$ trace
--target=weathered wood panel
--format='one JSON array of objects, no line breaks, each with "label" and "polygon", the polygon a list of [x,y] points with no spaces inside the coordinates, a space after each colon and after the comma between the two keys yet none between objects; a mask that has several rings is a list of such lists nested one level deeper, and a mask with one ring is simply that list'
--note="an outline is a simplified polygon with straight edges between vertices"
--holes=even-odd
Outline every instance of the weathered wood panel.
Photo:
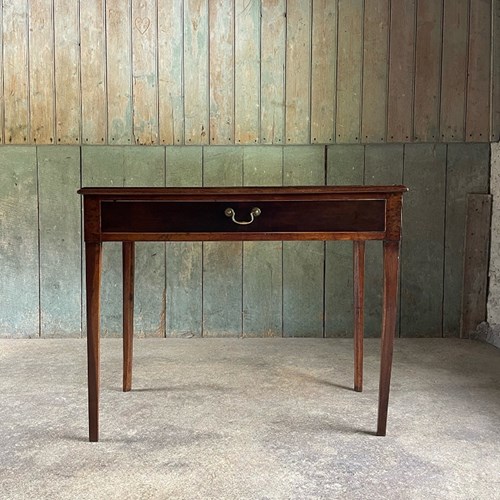
[{"label": "weathered wood panel", "polygon": [[[379,336],[381,331],[382,319],[383,271],[382,242],[368,241],[366,247],[365,296],[365,333],[367,337]],[[403,166],[404,146],[399,145],[365,145],[365,168],[364,185],[382,185],[401,184],[403,176]]]},{"label": "weathered wood panel", "polygon": [[280,144],[284,142],[285,107],[284,83],[285,77],[286,0],[261,0],[261,106],[260,142],[264,144]]},{"label": "weathered wood panel", "polygon": [[492,143],[500,140],[500,63],[497,61],[500,61],[500,0],[493,0],[492,19],[493,38],[492,49],[492,85],[491,116],[490,135]]},{"label": "weathered wood panel", "polygon": [[390,17],[389,0],[365,0],[364,14],[363,79],[362,136],[362,141],[371,143],[384,142],[386,138],[387,112],[388,59],[389,41],[389,21]]},{"label": "weathered wood panel", "polygon": [[103,144],[107,142],[107,118],[106,53],[105,0],[96,0],[91,2],[80,2],[80,26],[84,27],[80,32],[81,81],[82,103],[82,144]]},{"label": "weathered wood panel", "polygon": [[[203,310],[202,263],[202,242],[169,242],[166,246],[166,337],[200,337],[202,333]],[[186,187],[201,186],[203,177],[202,164],[202,158],[203,152],[201,147],[166,147],[166,186]]]},{"label": "weathered wood panel", "polygon": [[311,83],[311,143],[330,143],[335,142],[336,81],[337,5],[329,0],[313,1],[312,38],[312,60]]},{"label": "weathered wood panel", "polygon": [[28,63],[29,59],[28,52],[28,1],[3,1],[2,11],[3,19],[3,92],[4,130],[4,143],[9,144],[24,144],[28,142],[29,134],[29,86]]},{"label": "weathered wood panel", "polygon": [[[145,148],[139,147],[82,147],[82,186],[165,186],[165,157],[164,148],[156,147]],[[165,322],[164,318],[165,270],[165,243],[139,243],[136,250],[135,311],[135,328],[138,335],[155,336],[164,336]],[[102,289],[102,327],[103,335],[122,335],[122,286],[121,243],[106,243],[104,247]]]},{"label": "weathered wood panel", "polygon": [[30,142],[35,143],[48,144],[53,143],[55,135],[54,96],[54,45],[53,4],[52,0],[39,0],[30,2],[29,9],[29,72],[30,92],[29,96],[30,106]]},{"label": "weathered wood panel", "polygon": [[461,313],[460,332],[460,338],[469,338],[470,334],[475,331],[480,323],[486,321],[487,316],[488,273],[491,221],[492,195],[486,194],[469,194],[467,198],[466,228],[465,237],[464,264],[463,270],[464,276]]},{"label": "weathered wood panel", "polygon": [[362,85],[363,47],[363,0],[338,0],[338,45],[337,68],[337,101],[336,134],[337,143],[353,143],[360,142],[361,97]]},{"label": "weathered wood panel", "polygon": [[132,144],[133,138],[133,111],[132,88],[131,20],[130,3],[119,0],[106,0],[106,21],[107,73],[108,104],[107,108],[108,118],[108,144]]},{"label": "weathered wood panel", "polygon": [[419,145],[405,145],[404,172],[403,182],[411,189],[404,197],[403,228],[401,255],[401,303],[400,307],[401,325],[401,336],[420,337],[442,336],[444,245],[445,210],[446,186],[446,145],[425,144]]},{"label": "weathered wood panel", "polygon": [[234,91],[235,109],[235,142],[239,144],[257,143],[259,139],[260,113],[260,0],[236,0],[234,4],[235,24],[235,44],[234,69],[235,87]]},{"label": "weathered wood panel", "polygon": [[132,18],[133,22],[132,33],[132,77],[133,85],[132,89],[133,99],[133,131],[136,144],[157,144],[159,140],[158,121],[158,96],[157,47],[158,43],[157,32],[158,21],[157,16],[157,1],[132,0]]},{"label": "weathered wood panel", "polygon": [[[242,330],[242,242],[204,242],[203,247],[203,336],[241,336]],[[243,181],[243,148],[220,146],[204,149],[203,186],[241,186]]]},{"label": "weathered wood panel", "polygon": [[416,0],[406,0],[402,2],[391,2],[390,44],[389,65],[388,108],[387,142],[410,142],[413,135],[414,71],[415,65],[415,22],[416,14],[415,10]]},{"label": "weathered wood panel", "polygon": [[[491,66],[491,20],[492,0],[476,0],[470,2],[470,18],[468,52],[468,67],[466,117],[466,141],[477,142],[489,140],[490,110],[490,89],[491,81],[490,76]],[[497,60],[495,64],[500,64]]]},{"label": "weathered wood panel", "polygon": [[[0,145],[4,143],[4,131],[5,127],[4,116],[4,106],[0,104]],[[3,102],[4,97],[3,92],[4,86],[4,82],[3,69],[0,73],[0,89],[2,89],[2,93],[0,94],[0,98]],[[4,41],[3,40],[3,7],[0,11],[0,40]],[[3,67],[3,45],[0,51],[0,67],[4,68]]]},{"label": "weathered wood panel", "polygon": [[80,186],[80,149],[71,146],[55,147],[46,146],[37,148],[39,204],[39,216],[40,294],[40,336],[45,337],[80,337],[82,329],[81,315],[82,299],[82,291],[81,260],[82,256],[81,235],[81,198],[75,193]]},{"label": "weathered wood panel", "polygon": [[27,147],[6,147],[0,148],[0,283],[0,337],[37,337],[39,333],[39,262],[38,245],[37,178],[36,149]]},{"label": "weathered wood panel", "polygon": [[159,123],[160,143],[165,144],[184,144],[184,106],[182,74],[183,70],[183,3],[176,0],[163,0],[158,3],[158,63]]},{"label": "weathered wood panel", "polygon": [[[243,242],[243,336],[282,336],[283,302],[282,242]],[[249,146],[244,148],[243,178],[245,186],[282,186],[283,174],[283,148],[279,146],[267,147],[255,147]]]},{"label": "weathered wood panel", "polygon": [[443,3],[434,0],[419,0],[417,4],[415,79],[414,124],[414,140],[418,142],[436,142],[439,138],[440,81],[441,77],[442,29]]},{"label": "weathered wood panel", "polygon": [[77,144],[81,142],[81,98],[80,75],[80,50],[79,13],[72,0],[54,0],[54,29],[56,104],[56,135],[58,144]]},{"label": "weathered wood panel", "polygon": [[185,0],[184,5],[184,84],[185,144],[207,144],[209,140],[209,112],[207,103],[209,102],[209,52],[208,13],[208,0]]},{"label": "weathered wood panel", "polygon": [[[325,267],[325,337],[353,337],[353,246],[352,242],[326,242]],[[338,145],[327,147],[327,185],[362,185],[364,178],[364,165],[365,147],[361,145]]]},{"label": "weathered wood panel", "polygon": [[[324,321],[323,315],[324,273],[324,242],[283,242],[283,336],[308,336],[319,337],[323,336]],[[284,185],[324,185],[325,179],[324,156],[324,148],[319,146],[300,147],[296,146],[284,148]]]},{"label": "weathered wood panel", "polygon": [[489,144],[449,144],[448,149],[448,158],[446,204],[445,251],[444,290],[443,336],[458,336],[460,327],[461,299],[462,295],[464,242],[466,215],[466,198],[468,193],[487,193],[489,181]]},{"label": "weathered wood panel", "polygon": [[286,71],[285,90],[286,112],[285,118],[286,138],[286,144],[306,144],[310,142],[310,88],[311,66],[311,0],[287,0],[286,27]]},{"label": "weathered wood panel", "polygon": [[440,127],[442,140],[446,142],[459,142],[465,140],[465,102],[467,74],[468,18],[468,0],[444,0],[443,27],[443,53],[441,89],[441,122]]},{"label": "weathered wood panel", "polygon": [[217,0],[209,3],[210,41],[210,142],[216,144],[229,144],[234,143],[234,115],[235,111],[234,66],[235,62],[234,49],[234,38],[235,34],[234,21],[234,2],[229,0]]}]

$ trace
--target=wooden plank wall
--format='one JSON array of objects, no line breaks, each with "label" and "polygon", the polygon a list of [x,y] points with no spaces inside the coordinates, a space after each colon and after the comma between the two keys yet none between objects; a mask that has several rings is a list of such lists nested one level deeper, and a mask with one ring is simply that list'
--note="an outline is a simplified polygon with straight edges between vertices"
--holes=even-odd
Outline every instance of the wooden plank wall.
[{"label": "wooden plank wall", "polygon": [[[82,266],[81,203],[76,191],[80,185],[139,186],[143,185],[166,186],[257,185],[406,183],[411,190],[405,197],[400,290],[400,336],[458,336],[462,297],[463,255],[468,193],[487,193],[489,176],[489,144],[380,144],[372,145],[134,147],[110,146],[2,146],[0,155],[0,336],[80,336],[84,328]],[[147,336],[352,336],[352,246],[350,242],[225,242],[221,243],[138,243],[137,262],[136,334]],[[119,244],[105,244],[103,287],[103,335],[121,334],[121,252]],[[367,245],[366,335],[379,336],[382,278],[380,241]]]},{"label": "wooden plank wall", "polygon": [[150,145],[311,144],[409,142],[489,142],[500,138],[499,0],[244,0],[165,0],[161,1],[117,0],[80,1],[78,11],[70,0],[8,1],[2,3],[0,35],[1,61],[0,136],[5,144],[99,144]]}]

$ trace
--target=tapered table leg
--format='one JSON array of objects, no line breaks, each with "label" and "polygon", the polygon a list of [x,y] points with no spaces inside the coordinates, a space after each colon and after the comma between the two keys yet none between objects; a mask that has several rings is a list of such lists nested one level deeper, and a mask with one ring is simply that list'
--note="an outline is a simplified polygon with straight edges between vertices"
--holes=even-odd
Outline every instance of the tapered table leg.
[{"label": "tapered table leg", "polygon": [[132,375],[133,344],[134,302],[134,277],[135,249],[134,242],[123,242],[122,248],[123,262],[123,392],[131,391]]},{"label": "tapered table leg", "polygon": [[362,392],[363,376],[363,347],[364,325],[364,280],[365,258],[365,241],[354,241],[353,245],[354,259],[353,271],[354,293],[354,390],[358,392]]},{"label": "tapered table leg", "polygon": [[102,243],[85,243],[86,254],[86,287],[87,309],[87,350],[88,372],[89,436],[89,441],[93,442],[97,442],[99,437],[99,373],[100,351],[100,292],[102,261]]},{"label": "tapered table leg", "polygon": [[394,339],[396,332],[397,304],[398,279],[399,263],[399,241],[384,241],[383,247],[384,261],[384,281],[383,304],[383,314],[381,348],[381,360],[379,394],[379,401],[377,435],[382,436],[386,436],[387,419],[392,363]]}]

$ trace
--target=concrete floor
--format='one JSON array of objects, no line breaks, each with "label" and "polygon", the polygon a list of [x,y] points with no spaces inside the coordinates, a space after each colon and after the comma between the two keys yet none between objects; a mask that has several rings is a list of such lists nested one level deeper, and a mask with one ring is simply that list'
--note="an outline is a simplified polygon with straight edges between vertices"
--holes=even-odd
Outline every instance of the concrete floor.
[{"label": "concrete floor", "polygon": [[376,424],[379,348],[377,340],[366,340],[364,393],[352,392],[352,341],[344,339],[151,339],[135,341],[134,392],[121,393],[121,346],[119,340],[107,339],[102,341],[101,443],[87,443],[86,361],[84,340],[0,340],[0,499],[399,499],[500,499],[500,351],[489,345],[468,341],[436,339],[398,339],[396,346],[387,438],[373,436]]}]

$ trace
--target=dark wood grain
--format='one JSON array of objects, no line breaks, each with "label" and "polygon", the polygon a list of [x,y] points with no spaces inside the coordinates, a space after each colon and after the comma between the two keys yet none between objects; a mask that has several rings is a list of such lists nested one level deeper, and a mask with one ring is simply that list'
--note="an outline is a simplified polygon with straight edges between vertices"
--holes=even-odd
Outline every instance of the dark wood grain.
[{"label": "dark wood grain", "polygon": [[363,372],[363,346],[364,324],[364,280],[365,258],[365,241],[356,241],[353,245],[353,264],[354,274],[353,278],[354,296],[354,386],[354,390],[358,392],[362,392]]},{"label": "dark wood grain", "polygon": [[[132,361],[134,285],[134,241],[153,240],[207,240],[211,241],[282,240],[353,240],[354,246],[355,373],[354,387],[356,391],[362,391],[363,357],[365,240],[376,239],[384,241],[384,302],[378,424],[377,435],[385,435],[386,429],[393,345],[396,326],[399,250],[401,226],[402,195],[407,189],[403,186],[327,186],[308,188],[285,187],[243,188],[85,188],[79,191],[84,197],[84,230],[86,243],[89,412],[90,441],[98,441],[99,355],[100,286],[101,276],[101,246],[103,241],[123,241],[124,302],[123,307],[124,361],[123,391],[131,390]],[[239,220],[248,221],[251,208],[258,206],[263,212],[250,224],[241,226],[223,214],[230,203]]]},{"label": "dark wood grain", "polygon": [[131,391],[132,375],[133,342],[134,312],[134,288],[135,254],[135,242],[123,242],[122,246],[123,260],[123,392]]},{"label": "dark wood grain", "polygon": [[383,312],[381,350],[380,378],[379,387],[379,403],[377,433],[378,436],[385,436],[386,433],[389,397],[392,363],[394,339],[396,332],[399,259],[399,241],[384,241],[384,281]]},{"label": "dark wood grain", "polygon": [[100,354],[99,344],[100,342],[100,288],[102,264],[102,243],[89,243],[87,242],[85,246],[86,258],[86,288],[87,310],[87,349],[88,371],[89,435],[89,439],[92,443],[98,441],[99,431],[99,376]]}]

